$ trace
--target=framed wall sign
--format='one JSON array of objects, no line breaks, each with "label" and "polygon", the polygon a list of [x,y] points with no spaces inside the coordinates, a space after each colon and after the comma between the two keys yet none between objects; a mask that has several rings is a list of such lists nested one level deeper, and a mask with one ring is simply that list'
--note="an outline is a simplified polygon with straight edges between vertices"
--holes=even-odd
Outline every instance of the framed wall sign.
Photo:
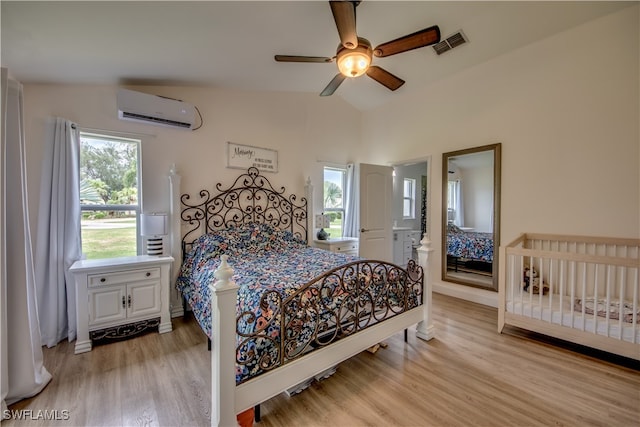
[{"label": "framed wall sign", "polygon": [[232,168],[247,169],[250,167],[254,167],[261,171],[274,173],[278,172],[278,152],[274,150],[227,142],[227,167]]}]

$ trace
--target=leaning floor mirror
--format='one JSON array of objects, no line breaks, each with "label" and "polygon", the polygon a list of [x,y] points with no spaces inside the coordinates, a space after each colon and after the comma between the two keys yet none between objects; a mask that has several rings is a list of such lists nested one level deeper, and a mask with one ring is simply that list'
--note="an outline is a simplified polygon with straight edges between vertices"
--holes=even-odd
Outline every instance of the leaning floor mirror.
[{"label": "leaning floor mirror", "polygon": [[498,251],[500,239],[500,197],[501,143],[488,145],[450,152],[443,154],[442,195],[442,280],[455,283],[496,291],[498,290]]}]

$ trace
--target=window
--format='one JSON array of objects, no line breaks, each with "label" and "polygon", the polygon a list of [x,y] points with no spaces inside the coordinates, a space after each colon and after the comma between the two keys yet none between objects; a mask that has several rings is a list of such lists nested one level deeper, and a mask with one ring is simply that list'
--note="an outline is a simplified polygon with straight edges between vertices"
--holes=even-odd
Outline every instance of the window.
[{"label": "window", "polygon": [[344,195],[346,179],[346,169],[334,167],[324,167],[323,207],[325,216],[328,216],[330,220],[330,227],[327,231],[331,237],[342,237],[343,233],[344,207]]},{"label": "window", "polygon": [[140,140],[80,132],[80,192],[82,251],[87,259],[133,256],[139,253],[138,226],[140,209],[139,200],[140,170],[139,166]]},{"label": "window", "polygon": [[447,206],[447,223],[455,223],[458,212],[459,206],[459,188],[460,184],[458,180],[449,180],[448,183]]},{"label": "window", "polygon": [[415,196],[416,180],[409,178],[404,178],[403,199],[403,219],[411,219],[415,218]]}]

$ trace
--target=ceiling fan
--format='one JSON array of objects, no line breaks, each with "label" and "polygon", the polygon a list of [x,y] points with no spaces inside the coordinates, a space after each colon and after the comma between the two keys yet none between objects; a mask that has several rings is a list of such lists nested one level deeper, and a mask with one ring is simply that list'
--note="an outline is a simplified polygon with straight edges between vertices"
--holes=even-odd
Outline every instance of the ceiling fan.
[{"label": "ceiling fan", "polygon": [[356,27],[356,7],[361,1],[329,1],[341,42],[334,57],[299,56],[293,55],[275,55],[275,60],[279,62],[328,63],[336,62],[340,72],[329,83],[319,95],[324,96],[332,95],[344,80],[348,77],[357,77],[364,74],[393,91],[402,86],[405,81],[376,65],[371,65],[372,57],[385,57],[434,44],[440,42],[440,31],[437,25],[410,34],[379,45],[373,48],[368,40],[357,36]]}]

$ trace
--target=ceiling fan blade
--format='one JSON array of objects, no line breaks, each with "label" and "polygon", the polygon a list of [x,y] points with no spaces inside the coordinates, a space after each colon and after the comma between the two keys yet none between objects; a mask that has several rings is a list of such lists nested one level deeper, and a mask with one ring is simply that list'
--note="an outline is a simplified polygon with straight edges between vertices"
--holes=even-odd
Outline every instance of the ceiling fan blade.
[{"label": "ceiling fan blade", "polygon": [[401,79],[387,71],[377,66],[372,66],[367,70],[366,74],[370,77],[386,87],[391,90],[394,91],[403,85],[405,81]]},{"label": "ceiling fan blade", "polygon": [[284,55],[275,55],[274,59],[278,62],[294,62],[317,63],[328,63],[333,62],[333,58],[325,57],[306,56]]},{"label": "ceiling fan blade", "polygon": [[329,1],[330,5],[342,45],[346,48],[353,49],[358,46],[358,39],[356,29],[356,3],[351,1]]},{"label": "ceiling fan blade", "polygon": [[393,55],[440,42],[440,31],[438,26],[436,25],[388,42],[375,47],[373,52],[376,57],[385,57]]},{"label": "ceiling fan blade", "polygon": [[346,78],[347,77],[340,73],[338,73],[330,82],[324,89],[320,94],[320,96],[328,96],[332,95],[335,91]]}]

